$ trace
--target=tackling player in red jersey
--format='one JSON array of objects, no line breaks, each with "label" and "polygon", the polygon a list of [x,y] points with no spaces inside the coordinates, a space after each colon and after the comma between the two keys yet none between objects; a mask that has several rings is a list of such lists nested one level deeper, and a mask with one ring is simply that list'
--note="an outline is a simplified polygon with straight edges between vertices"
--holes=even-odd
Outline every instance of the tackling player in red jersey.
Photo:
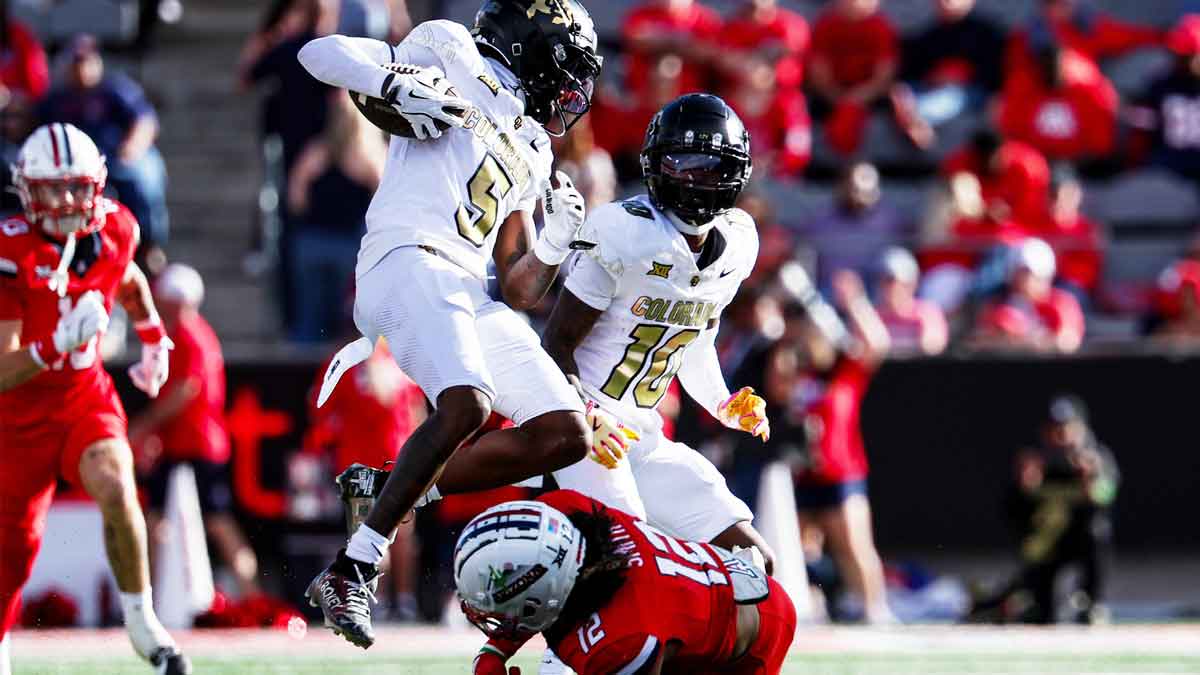
[{"label": "tackling player in red jersey", "polygon": [[107,174],[104,158],[88,135],[68,124],[50,124],[37,129],[23,145],[12,174],[25,214],[0,222],[0,562],[0,638],[4,638],[16,619],[20,592],[39,548],[49,508],[59,477],[83,489],[95,500],[103,516],[105,546],[121,597],[126,627],[135,650],[161,674],[190,674],[191,666],[156,617],[151,602],[145,524],[137,498],[124,409],[96,350],[114,301],[120,302],[134,323],[143,345],[141,360],[129,370],[135,385],[154,398],[167,378],[170,344],[153,303],[146,279],[132,261],[139,238],[137,222],[125,206],[102,196]]},{"label": "tackling player in red jersey", "polygon": [[555,654],[579,675],[686,673],[690,675],[721,672],[748,675],[779,674],[794,636],[797,619],[792,599],[744,552],[735,554],[713,545],[676,540],[633,516],[572,491],[557,491],[542,496],[538,501],[507,502],[482,513],[464,528],[454,554],[455,578],[462,607],[469,620],[491,638],[475,659],[474,675],[506,675],[519,669],[506,669],[505,661],[528,639],[540,631]]}]

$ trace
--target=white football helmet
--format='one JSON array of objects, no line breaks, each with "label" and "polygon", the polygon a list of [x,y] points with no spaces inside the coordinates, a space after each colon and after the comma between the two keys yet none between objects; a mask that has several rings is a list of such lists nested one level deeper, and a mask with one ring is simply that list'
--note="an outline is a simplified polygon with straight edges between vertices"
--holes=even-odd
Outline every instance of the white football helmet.
[{"label": "white football helmet", "polygon": [[21,148],[16,163],[11,166],[13,181],[25,213],[31,223],[41,227],[46,233],[55,236],[66,236],[74,233],[85,234],[99,229],[105,220],[101,200],[107,177],[106,159],[89,136],[71,124],[52,123],[40,127],[33,132]]},{"label": "white football helmet", "polygon": [[586,552],[586,545],[581,534],[563,513],[543,503],[534,501],[513,501],[498,505],[480,514],[465,527],[457,543],[454,555],[454,576],[462,608],[468,619],[490,637],[509,639],[528,637],[549,628],[558,618],[574,586]]}]

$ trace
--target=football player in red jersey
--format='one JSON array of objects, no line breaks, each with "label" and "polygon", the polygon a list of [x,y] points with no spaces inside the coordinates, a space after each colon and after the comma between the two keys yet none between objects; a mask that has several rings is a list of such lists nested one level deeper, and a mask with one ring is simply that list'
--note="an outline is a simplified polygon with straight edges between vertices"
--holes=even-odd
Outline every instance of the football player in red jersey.
[{"label": "football player in red jersey", "polygon": [[38,128],[25,143],[11,171],[25,214],[0,222],[0,562],[0,637],[4,637],[17,618],[19,591],[28,576],[39,545],[58,478],[83,488],[96,502],[103,516],[105,548],[119,589],[126,627],[135,650],[161,674],[190,674],[191,666],[153,613],[149,580],[145,523],[137,498],[124,409],[97,353],[97,341],[106,328],[112,302],[119,301],[133,321],[143,346],[141,360],[129,370],[135,385],[154,398],[167,378],[170,343],[155,309],[145,277],[132,261],[139,238],[138,224],[126,207],[102,196],[107,174],[105,160],[90,137],[72,125],[55,123]]},{"label": "football player in red jersey", "polygon": [[692,675],[721,672],[748,675],[779,674],[794,636],[797,618],[789,595],[756,564],[749,551],[736,554],[708,544],[681,541],[666,535],[641,520],[570,490],[545,493],[538,501],[507,502],[482,513],[465,527],[454,552],[455,578],[462,607],[469,620],[491,638],[474,660],[474,675],[520,675],[517,668],[506,669],[506,661],[528,639],[540,631],[555,654],[579,675],[686,673]]}]

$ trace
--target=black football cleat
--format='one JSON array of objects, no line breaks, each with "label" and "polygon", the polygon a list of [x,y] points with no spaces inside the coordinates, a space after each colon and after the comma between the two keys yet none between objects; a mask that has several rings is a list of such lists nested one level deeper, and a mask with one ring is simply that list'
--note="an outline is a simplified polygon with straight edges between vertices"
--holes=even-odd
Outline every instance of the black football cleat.
[{"label": "black football cleat", "polygon": [[370,604],[375,602],[374,589],[375,583],[380,574],[377,568],[348,558],[343,550],[338,553],[337,559],[311,582],[306,592],[310,604],[321,609],[325,619],[325,625],[354,645],[366,649],[373,645],[375,638],[371,620]]},{"label": "black football cleat", "polygon": [[149,660],[154,669],[155,675],[192,675],[193,671],[190,660],[176,647],[161,647],[151,654]]}]

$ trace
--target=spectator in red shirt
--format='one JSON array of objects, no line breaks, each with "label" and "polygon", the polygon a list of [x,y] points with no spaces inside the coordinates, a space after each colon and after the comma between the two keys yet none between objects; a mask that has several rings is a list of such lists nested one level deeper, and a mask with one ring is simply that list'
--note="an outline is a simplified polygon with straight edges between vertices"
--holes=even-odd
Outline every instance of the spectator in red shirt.
[{"label": "spectator in red shirt", "polygon": [[1048,242],[1054,250],[1057,260],[1057,285],[1073,293],[1084,304],[1097,287],[1104,262],[1102,230],[1100,226],[1082,213],[1083,186],[1069,166],[1056,167],[1053,175],[1052,204],[1046,219],[1034,223],[1030,233]]},{"label": "spectator in red shirt", "polygon": [[622,26],[622,35],[628,54],[627,85],[639,96],[645,93],[650,71],[663,55],[676,55],[683,59],[683,67],[677,90],[670,95],[672,99],[683,93],[703,91],[709,88],[716,43],[722,26],[721,17],[713,10],[693,0],[650,0],[627,15]]},{"label": "spectator in red shirt", "polygon": [[940,307],[933,303],[916,298],[916,293],[920,278],[920,271],[916,260],[910,252],[898,246],[886,251],[881,261],[877,293],[876,310],[889,335],[892,354],[937,356],[946,349],[949,337],[947,320]]},{"label": "spectator in red shirt", "polygon": [[1161,45],[1165,39],[1162,30],[1122,22],[1095,10],[1087,0],[1042,0],[1041,12],[1034,15],[1026,24],[1011,35],[1006,56],[1008,72],[1025,69],[1037,69],[1036,58],[1037,53],[1049,45],[1058,45],[1072,50],[1096,64],[1105,59],[1117,56],[1139,48]]},{"label": "spectator in red shirt", "polygon": [[1033,146],[1051,160],[1078,161],[1105,157],[1114,150],[1118,101],[1117,92],[1092,61],[1071,50],[1050,46],[1039,52],[1037,58],[1038,68],[1031,72],[1020,71],[1010,72],[1000,103],[1000,128],[1005,135]]},{"label": "spectator in red shirt", "polygon": [[1003,298],[984,307],[980,314],[977,326],[976,341],[980,346],[1008,349],[1063,353],[1074,353],[1082,345],[1085,329],[1084,315],[1078,301],[1068,292],[1053,287],[1055,264],[1054,252],[1046,242],[1030,237],[1017,248],[1010,269],[1009,283]]},{"label": "spectator in red shirt", "polygon": [[799,90],[779,87],[775,81],[777,70],[768,60],[749,55],[745,60],[745,77],[738,79],[725,98],[742,119],[750,135],[756,170],[778,177],[799,177],[811,158],[812,136],[810,121],[805,100]]},{"label": "spectator in red shirt", "polygon": [[735,85],[740,78],[748,75],[741,66],[749,56],[770,62],[775,68],[775,83],[782,89],[797,88],[803,83],[804,63],[810,42],[810,30],[807,22],[801,15],[778,6],[777,0],[746,0],[721,31],[721,64],[731,85]]},{"label": "spectator in red shirt", "polygon": [[[950,156],[943,164],[942,172],[949,180],[961,174],[971,175],[978,181],[983,202],[983,218],[998,223],[1012,221],[1022,227],[1030,227],[1047,219],[1049,215],[1051,173],[1048,162],[1038,150],[1023,142],[1003,139],[992,129],[982,129],[975,134],[968,145]],[[959,205],[960,212],[969,210],[963,205]]]},{"label": "spectator in red shirt", "polygon": [[927,147],[933,141],[932,132],[916,113],[915,102],[911,96],[892,95],[900,59],[898,35],[891,23],[880,10],[879,0],[835,0],[814,25],[809,67],[809,81],[813,116],[827,122],[826,133],[832,146],[842,154],[853,155],[859,147],[870,110],[890,104],[902,129],[918,147]]},{"label": "spectator in red shirt", "polygon": [[888,333],[866,295],[861,279],[850,271],[840,271],[834,278],[835,301],[847,319],[849,336],[836,341],[809,311],[794,312],[785,340],[791,344],[789,352],[779,352],[770,367],[781,368],[780,358],[796,373],[792,387],[794,404],[802,407],[808,445],[807,460],[796,477],[796,496],[803,530],[819,529],[850,586],[861,594],[867,623],[893,623],[895,619],[887,605],[882,564],[874,544],[866,481],[868,466],[861,430],[860,412],[872,375],[889,350]]},{"label": "spectator in red shirt", "polygon": [[237,579],[242,595],[258,594],[257,558],[232,513],[233,501],[229,475],[230,445],[224,417],[226,382],[221,346],[211,327],[198,311],[204,295],[203,279],[192,267],[171,263],[154,282],[154,299],[166,330],[175,347],[170,351],[169,378],[156,399],[128,425],[131,445],[139,449],[138,465],[148,476],[149,503],[148,530],[157,538],[164,536],[162,516],[171,475],[179,465],[189,465],[194,474],[206,532]]},{"label": "spectator in red shirt", "polygon": [[[340,385],[321,408],[315,406],[325,368],[321,368],[310,392],[309,403],[310,426],[304,442],[306,451],[331,453],[335,475],[356,462],[379,469],[396,459],[403,444],[426,416],[426,400],[419,387],[406,376],[393,359],[386,345],[380,345],[367,360],[348,371]],[[416,617],[415,566],[416,552],[413,523],[410,519],[396,529],[387,560],[390,584],[378,592],[381,599],[395,609],[398,618],[411,619]]]},{"label": "spectator in red shirt", "polygon": [[6,2],[0,4],[0,82],[5,94],[4,99],[8,100],[17,95],[29,101],[37,101],[43,98],[49,89],[50,79],[46,55],[41,43],[28,27],[11,17]]},{"label": "spectator in red shirt", "polygon": [[1154,340],[1172,346],[1194,349],[1200,346],[1200,262],[1193,260],[1182,260],[1174,263],[1159,276],[1156,292],[1156,324],[1153,329]]},{"label": "spectator in red shirt", "polygon": [[596,134],[596,143],[610,154],[617,169],[618,176],[623,182],[641,178],[640,153],[645,136],[645,130],[654,115],[666,105],[677,97],[683,71],[683,61],[679,56],[671,54],[660,56],[648,72],[648,78],[644,93],[640,96],[631,98],[617,95],[607,89],[598,92],[589,116]]}]

